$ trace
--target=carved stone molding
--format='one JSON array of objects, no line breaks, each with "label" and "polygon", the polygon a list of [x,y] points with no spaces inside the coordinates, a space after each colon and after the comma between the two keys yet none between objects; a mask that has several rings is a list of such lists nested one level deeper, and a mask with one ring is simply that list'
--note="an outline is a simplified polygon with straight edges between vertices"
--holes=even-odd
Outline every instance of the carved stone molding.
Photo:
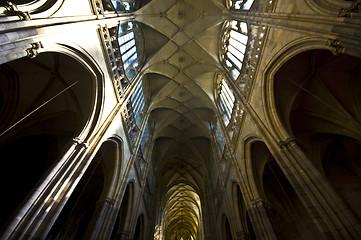
[{"label": "carved stone molding", "polygon": [[349,8],[342,8],[339,13],[339,17],[345,17],[347,18],[351,17],[352,12],[353,13],[356,13],[361,11],[361,0],[357,0],[353,2],[351,7]]},{"label": "carved stone molding", "polygon": [[83,146],[84,148],[88,148],[89,147],[89,143],[87,142],[85,142],[78,138],[73,138],[73,142],[78,144],[79,145]]},{"label": "carved stone molding", "polygon": [[1,2],[0,5],[4,7],[6,10],[5,9],[4,14],[9,15],[14,15],[19,17],[21,21],[22,20],[31,20],[30,15],[28,12],[23,12],[18,9],[17,5],[9,1],[3,1],[5,2]]},{"label": "carved stone molding", "polygon": [[340,44],[340,40],[334,39],[328,39],[327,44],[327,46],[331,47],[331,50],[333,54],[337,56],[338,55],[340,55],[344,53],[345,51],[345,47]]},{"label": "carved stone molding", "polygon": [[38,50],[43,47],[42,43],[39,41],[40,42],[31,43],[31,47],[27,49],[26,48],[27,57],[31,58],[35,58],[38,54]]},{"label": "carved stone molding", "polygon": [[101,207],[105,205],[112,206],[115,204],[115,200],[108,197],[107,197],[104,199],[100,200],[97,204],[97,208]]},{"label": "carved stone molding", "polygon": [[282,150],[291,147],[289,146],[297,145],[297,143],[296,139],[292,138],[288,138],[284,141],[280,141],[278,144],[279,146]]},{"label": "carved stone molding", "polygon": [[251,200],[252,207],[256,208],[257,207],[263,206],[269,209],[272,209],[273,208],[271,204],[267,201],[264,199],[259,198],[257,199]]}]

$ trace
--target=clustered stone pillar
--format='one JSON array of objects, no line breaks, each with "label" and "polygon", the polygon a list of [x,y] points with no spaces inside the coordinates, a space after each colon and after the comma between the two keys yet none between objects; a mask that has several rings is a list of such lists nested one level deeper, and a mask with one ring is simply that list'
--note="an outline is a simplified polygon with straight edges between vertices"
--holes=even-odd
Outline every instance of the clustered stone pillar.
[{"label": "clustered stone pillar", "polygon": [[318,171],[298,144],[294,138],[287,138],[286,140],[279,143],[280,157],[276,159],[291,184],[308,211],[319,230],[330,239],[361,239],[361,227],[356,217],[346,204],[335,191],[323,175]]},{"label": "clustered stone pillar", "polygon": [[258,199],[252,200],[251,203],[252,207],[248,210],[251,222],[255,232],[257,239],[279,239],[279,237],[277,231],[277,227],[276,223],[273,218],[272,213],[272,205],[263,199],[259,198]]},{"label": "clustered stone pillar", "polygon": [[117,211],[114,207],[115,203],[115,200],[108,197],[107,197],[98,202],[98,203],[90,224],[89,225],[87,234],[86,238],[89,239],[109,239],[112,233],[113,228],[118,226],[114,226]]},{"label": "clustered stone pillar", "polygon": [[28,200],[20,209],[15,217],[1,237],[5,239],[21,239],[25,238],[40,239],[45,239],[52,226],[57,218],[69,197],[73,189],[71,186],[75,186],[84,173],[83,169],[89,164],[91,160],[85,158],[85,154],[87,150],[87,144],[75,138],[73,143],[54,168],[28,199]]}]

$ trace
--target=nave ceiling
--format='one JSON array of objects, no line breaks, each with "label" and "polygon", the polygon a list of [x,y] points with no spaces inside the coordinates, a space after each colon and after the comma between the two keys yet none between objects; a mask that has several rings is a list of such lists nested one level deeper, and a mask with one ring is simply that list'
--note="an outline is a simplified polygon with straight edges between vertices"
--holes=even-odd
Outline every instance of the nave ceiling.
[{"label": "nave ceiling", "polygon": [[215,117],[214,102],[215,76],[222,68],[219,62],[219,38],[223,23],[227,16],[227,10],[223,1],[202,0],[198,1],[178,0],[154,0],[135,12],[135,20],[142,23],[145,40],[145,53],[146,63],[142,70],[144,83],[148,87],[150,95],[150,111],[149,124],[155,130],[153,138],[155,155],[153,159],[155,167],[156,175],[161,177],[156,181],[160,184],[165,219],[168,228],[167,236],[171,238],[183,236],[196,236],[201,216],[201,200],[205,187],[204,179],[209,179],[209,162],[211,161],[210,134],[211,123]]}]

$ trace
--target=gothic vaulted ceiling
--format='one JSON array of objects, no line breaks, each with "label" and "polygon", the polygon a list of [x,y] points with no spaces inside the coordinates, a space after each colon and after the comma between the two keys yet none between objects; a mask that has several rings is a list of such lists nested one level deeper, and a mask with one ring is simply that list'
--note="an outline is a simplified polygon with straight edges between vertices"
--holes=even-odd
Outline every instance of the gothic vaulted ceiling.
[{"label": "gothic vaulted ceiling", "polygon": [[225,1],[199,0],[153,0],[137,11],[135,20],[142,23],[146,43],[145,52],[147,63],[143,69],[144,75],[143,79],[148,86],[151,94],[150,114],[149,123],[156,131],[153,138],[156,153],[155,164],[163,194],[164,218],[166,222],[167,236],[171,239],[183,236],[183,238],[197,235],[200,218],[200,206],[205,184],[203,180],[208,173],[207,165],[211,158],[210,139],[210,123],[214,117],[214,76],[221,68],[218,58],[219,49],[218,44],[222,25],[227,15]]}]

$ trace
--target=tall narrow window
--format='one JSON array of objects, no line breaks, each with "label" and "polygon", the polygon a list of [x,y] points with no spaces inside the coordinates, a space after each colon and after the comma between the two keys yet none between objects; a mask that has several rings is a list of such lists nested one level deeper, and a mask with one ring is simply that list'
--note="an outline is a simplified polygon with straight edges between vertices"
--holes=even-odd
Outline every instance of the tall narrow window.
[{"label": "tall narrow window", "polygon": [[224,65],[234,80],[237,80],[240,74],[243,63],[244,55],[245,57],[246,48],[248,40],[248,30],[247,23],[233,20],[226,24],[222,41],[222,51],[221,60]]},{"label": "tall narrow window", "polygon": [[251,7],[254,1],[255,0],[229,0],[229,6],[231,9],[240,10],[249,10]]},{"label": "tall narrow window", "polygon": [[140,127],[141,124],[143,119],[143,115],[141,114],[145,106],[145,101],[144,92],[143,88],[142,81],[139,81],[138,85],[137,85],[135,90],[131,97],[130,102],[130,103],[134,117],[135,120],[138,127]]},{"label": "tall narrow window", "polygon": [[229,124],[232,114],[235,98],[233,93],[227,84],[223,76],[219,74],[218,79],[218,102],[220,111],[223,117],[223,121],[226,127]]},{"label": "tall narrow window", "polygon": [[131,12],[137,9],[137,2],[139,1],[133,0],[102,0],[104,10],[110,11],[114,11],[114,10],[118,13],[127,12]]},{"label": "tall narrow window", "polygon": [[141,32],[137,23],[132,22],[128,22],[123,24],[119,25],[118,34],[118,42],[120,50],[122,64],[123,64],[124,73],[130,82],[135,77],[140,67],[140,64],[142,60],[142,41]]}]

